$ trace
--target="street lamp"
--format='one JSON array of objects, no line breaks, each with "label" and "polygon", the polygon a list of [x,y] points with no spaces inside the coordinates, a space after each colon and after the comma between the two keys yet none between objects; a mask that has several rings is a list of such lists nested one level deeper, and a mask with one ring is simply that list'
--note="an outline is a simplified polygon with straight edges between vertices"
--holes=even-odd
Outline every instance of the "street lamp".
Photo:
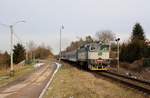
[{"label": "street lamp", "polygon": [[59,61],[61,61],[61,35],[62,31],[64,28],[63,24],[60,28],[60,50],[59,57]]},{"label": "street lamp", "polygon": [[119,73],[119,44],[120,38],[118,38],[114,40],[117,42],[117,70]]},{"label": "street lamp", "polygon": [[11,45],[10,53],[11,55],[11,61],[10,64],[11,62],[10,75],[13,76],[14,74],[13,61],[13,36],[14,30],[13,32],[13,27],[19,23],[24,22],[25,24],[25,21],[19,21],[15,22],[15,23],[10,25],[2,24],[0,25],[7,27],[11,28],[10,29],[11,35],[10,41]]}]

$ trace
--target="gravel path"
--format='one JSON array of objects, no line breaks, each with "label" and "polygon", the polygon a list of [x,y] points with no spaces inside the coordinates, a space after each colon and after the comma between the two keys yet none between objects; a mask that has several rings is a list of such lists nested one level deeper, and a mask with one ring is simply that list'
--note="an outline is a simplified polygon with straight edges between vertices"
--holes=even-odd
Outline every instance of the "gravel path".
[{"label": "gravel path", "polygon": [[25,77],[23,77],[17,81],[14,82],[16,83],[13,83],[8,86],[7,86],[0,88],[0,98],[38,98],[41,92],[49,80],[54,69],[54,65],[53,64],[49,65],[50,64],[46,64],[42,66],[41,67],[36,69],[35,72]]}]

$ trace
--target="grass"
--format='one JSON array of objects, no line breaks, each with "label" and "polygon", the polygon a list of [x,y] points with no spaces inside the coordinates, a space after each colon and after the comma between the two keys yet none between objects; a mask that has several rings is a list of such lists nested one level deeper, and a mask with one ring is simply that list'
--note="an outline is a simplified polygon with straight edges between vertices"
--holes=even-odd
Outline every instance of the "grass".
[{"label": "grass", "polygon": [[10,71],[6,70],[1,71],[0,76],[0,87],[1,87],[8,84],[9,83],[16,80],[16,79],[20,78],[25,75],[32,72],[34,68],[33,65],[25,65],[23,66],[15,66],[14,70],[15,68],[15,73],[13,77],[11,77],[9,76],[9,72]]},{"label": "grass", "polygon": [[110,81],[104,80],[100,78],[95,77],[93,74],[83,71],[82,71],[67,64],[64,64],[61,68],[56,75],[44,97],[45,98],[145,98],[145,96],[140,93],[138,93],[135,91],[129,88],[124,88],[119,85],[115,84],[117,83],[113,83]]}]

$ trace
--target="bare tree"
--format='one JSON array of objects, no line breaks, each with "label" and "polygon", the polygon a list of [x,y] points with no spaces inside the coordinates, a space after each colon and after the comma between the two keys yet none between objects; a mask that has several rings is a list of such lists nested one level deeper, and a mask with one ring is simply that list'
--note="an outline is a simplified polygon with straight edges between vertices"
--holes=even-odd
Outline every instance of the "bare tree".
[{"label": "bare tree", "polygon": [[107,43],[111,41],[114,41],[115,37],[115,34],[108,30],[102,30],[104,31],[100,31],[96,33],[96,38],[97,36],[98,41]]},{"label": "bare tree", "polygon": [[6,50],[5,53],[1,53],[0,51],[0,68],[8,68],[10,64],[10,56]]},{"label": "bare tree", "polygon": [[34,59],[35,58],[34,53],[34,52],[36,48],[36,43],[35,45],[34,41],[30,41],[28,44],[29,54],[29,58]]},{"label": "bare tree", "polygon": [[34,54],[35,52],[35,58],[38,59],[38,58],[42,59],[47,58],[50,54],[52,56],[53,55],[51,51],[52,50],[49,50],[46,46],[42,45],[40,46],[39,46],[35,49]]},{"label": "bare tree", "polygon": [[36,43],[35,45],[34,41],[31,41],[28,43],[28,47],[29,51],[33,51],[36,47]]},{"label": "bare tree", "polygon": [[78,42],[78,47],[82,46],[84,43],[83,39],[81,37]]},{"label": "bare tree", "polygon": [[51,53],[52,48],[50,46],[46,46],[43,42],[41,45],[37,45],[32,41],[30,41],[28,45],[29,51],[29,58],[32,59],[40,59],[38,58],[42,59],[47,58],[49,56],[53,56],[52,51]]},{"label": "bare tree", "polygon": [[89,43],[92,43],[94,41],[92,37],[89,35],[90,36],[86,36],[84,41],[82,38],[78,38],[80,39],[76,41],[72,41],[70,45],[70,47],[69,45],[66,49],[66,51],[72,51],[78,49],[79,47]]},{"label": "bare tree", "polygon": [[85,43],[89,43],[93,42],[93,38],[89,35],[90,36],[86,36],[86,38]]}]

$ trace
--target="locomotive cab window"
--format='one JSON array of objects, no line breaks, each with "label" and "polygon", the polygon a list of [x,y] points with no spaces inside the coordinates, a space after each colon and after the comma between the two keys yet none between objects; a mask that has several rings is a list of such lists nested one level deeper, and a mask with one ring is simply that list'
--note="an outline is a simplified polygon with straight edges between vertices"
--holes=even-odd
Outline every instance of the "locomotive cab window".
[{"label": "locomotive cab window", "polygon": [[92,51],[96,51],[97,47],[95,46],[91,46],[89,50]]},{"label": "locomotive cab window", "polygon": [[95,50],[96,48],[95,47],[91,47],[91,50]]}]

